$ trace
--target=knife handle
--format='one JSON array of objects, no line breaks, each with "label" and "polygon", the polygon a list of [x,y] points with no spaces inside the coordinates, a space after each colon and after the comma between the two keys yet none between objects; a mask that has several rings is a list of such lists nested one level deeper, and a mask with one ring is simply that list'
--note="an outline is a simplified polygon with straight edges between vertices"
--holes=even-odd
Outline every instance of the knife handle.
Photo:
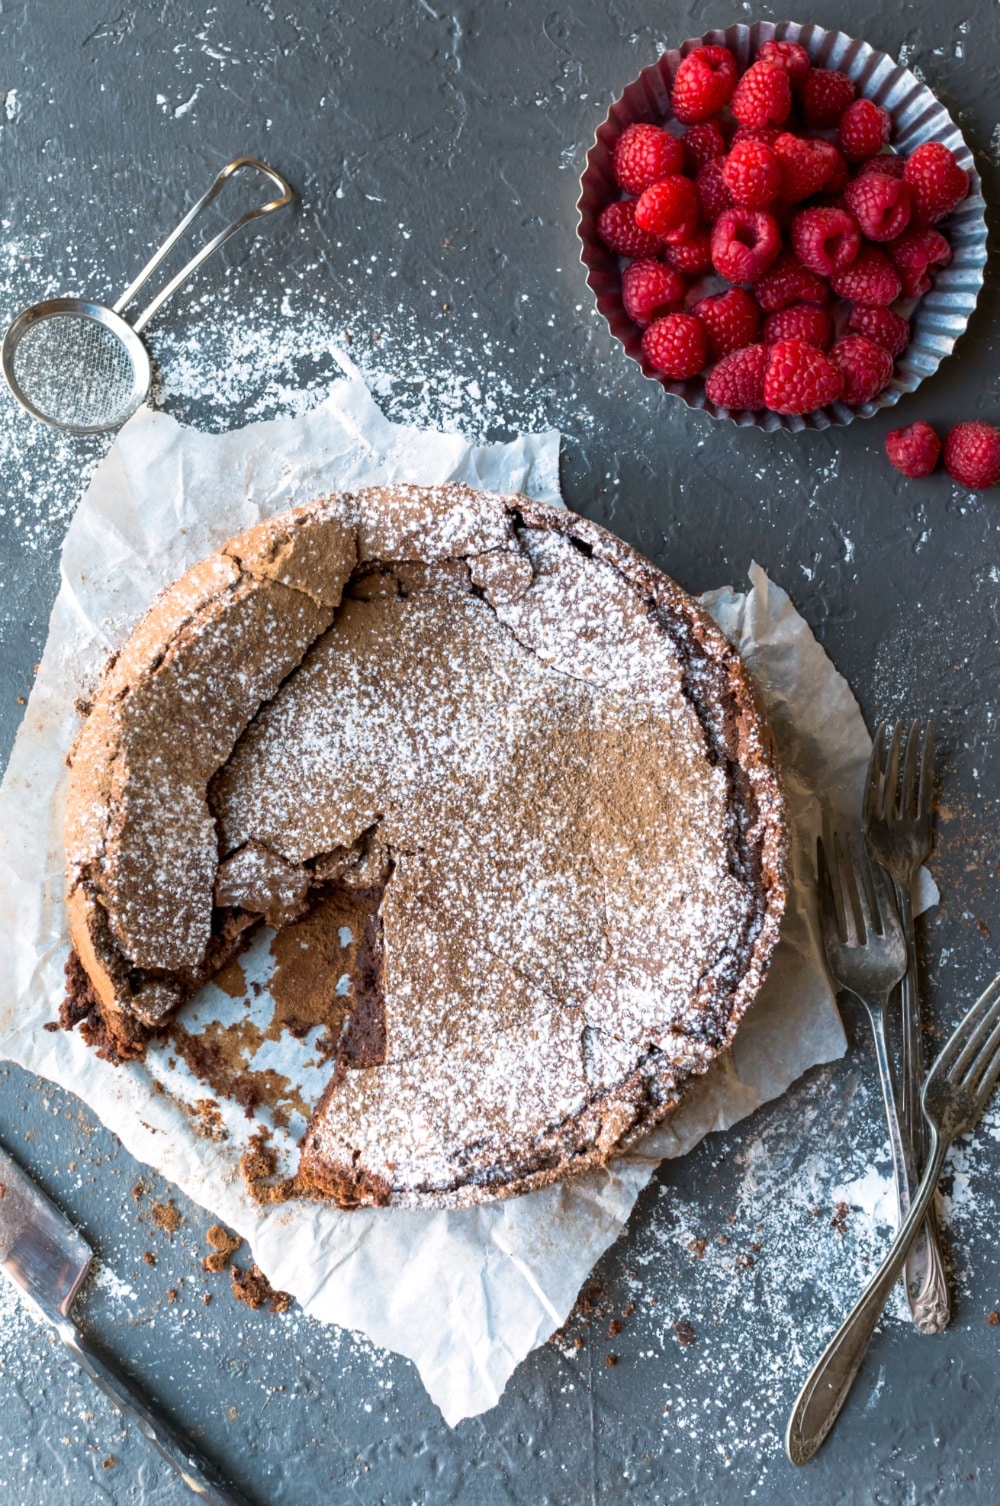
[{"label": "knife handle", "polygon": [[123,1415],[136,1426],[197,1497],[210,1506],[253,1506],[247,1497],[225,1479],[218,1469],[205,1457],[176,1428],[133,1384],[114,1364],[111,1359],[92,1346],[87,1338],[67,1319],[61,1319],[54,1325],[61,1340],[76,1361]]}]

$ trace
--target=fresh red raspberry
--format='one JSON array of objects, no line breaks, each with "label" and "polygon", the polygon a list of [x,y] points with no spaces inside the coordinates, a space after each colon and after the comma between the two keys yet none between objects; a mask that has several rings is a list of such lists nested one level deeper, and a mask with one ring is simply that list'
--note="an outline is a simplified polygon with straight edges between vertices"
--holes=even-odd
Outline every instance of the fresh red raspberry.
[{"label": "fresh red raspberry", "polygon": [[641,344],[643,353],[649,363],[658,373],[676,380],[685,380],[698,374],[706,364],[708,349],[706,336],[699,320],[689,313],[671,313],[654,321],[644,333]]},{"label": "fresh red raspberry", "polygon": [[810,197],[824,188],[839,166],[839,157],[835,147],[831,143],[820,138],[803,138],[791,132],[784,132],[776,139],[772,151],[780,163],[782,178],[781,197],[792,204]]},{"label": "fresh red raspberry", "polygon": [[692,181],[681,174],[674,174],[646,188],[637,202],[635,212],[636,223],[640,229],[647,231],[669,243],[687,240],[697,227],[699,213],[699,201]]},{"label": "fresh red raspberry", "polygon": [[804,47],[794,42],[789,41],[769,40],[762,45],[757,55],[757,61],[767,62],[783,68],[788,74],[793,83],[801,82],[811,67],[809,56]]},{"label": "fresh red raspberry", "polygon": [[861,98],[853,101],[844,112],[839,121],[837,143],[839,150],[848,162],[857,163],[871,158],[880,153],[889,140],[892,128],[892,122],[889,112],[869,99]]},{"label": "fresh red raspberry", "polygon": [[778,125],[752,127],[744,126],[738,127],[731,138],[730,147],[740,142],[753,141],[772,147],[774,143],[782,132],[782,127]]},{"label": "fresh red raspberry", "polygon": [[640,228],[635,221],[635,200],[626,199],[610,203],[600,214],[597,227],[599,236],[610,249],[619,255],[627,257],[644,257],[652,255],[658,250],[660,243],[657,237]]},{"label": "fresh red raspberry", "polygon": [[753,63],[739,80],[731,100],[732,115],[742,127],[763,127],[782,124],[791,113],[792,97],[789,75],[783,67],[766,61]]},{"label": "fresh red raspberry", "polygon": [[930,425],[922,421],[918,421],[907,427],[890,431],[886,436],[885,443],[886,453],[891,464],[906,477],[916,479],[930,474],[937,465],[942,446],[940,438]]},{"label": "fresh red raspberry", "polygon": [[899,356],[909,343],[910,329],[908,321],[887,308],[858,303],[852,307],[848,320],[848,329],[853,333],[861,334],[885,348],[894,359]]},{"label": "fresh red raspberry", "polygon": [[713,224],[725,210],[732,207],[732,200],[723,178],[724,159],[716,158],[706,163],[699,169],[694,182],[702,219],[709,224]]},{"label": "fresh red raspberry", "polygon": [[663,252],[664,259],[670,267],[687,276],[699,276],[708,272],[712,269],[710,232],[699,230],[688,241],[665,246]]},{"label": "fresh red raspberry", "polygon": [[1000,479],[1000,430],[984,421],[971,421],[958,424],[949,434],[944,445],[944,465],[949,474],[961,484],[971,489],[980,489],[994,486]]},{"label": "fresh red raspberry", "polygon": [[911,197],[908,185],[902,181],[882,174],[874,173],[854,179],[845,189],[845,205],[854,216],[864,236],[870,241],[885,242],[895,239],[907,228],[911,212]]},{"label": "fresh red raspberry", "polygon": [[684,171],[686,161],[684,147],[678,138],[656,125],[643,123],[634,123],[627,128],[615,144],[613,167],[616,180],[627,193],[639,195],[652,184],[671,175]]},{"label": "fresh red raspberry", "polygon": [[851,301],[880,306],[889,306],[901,293],[901,280],[899,274],[888,256],[876,247],[866,245],[861,248],[854,262],[831,276],[830,281],[833,291],[840,296]]},{"label": "fresh red raspberry", "polygon": [[718,113],[729,103],[737,84],[738,68],[735,57],[727,48],[720,46],[706,46],[694,50],[681,61],[674,79],[671,95],[671,106],[674,116],[684,124],[696,124],[707,120]]},{"label": "fresh red raspberry", "polygon": [[861,242],[861,234],[856,222],[846,210],[830,207],[805,209],[798,212],[792,221],[791,236],[792,246],[800,262],[810,270],[827,277],[849,265],[857,256]]},{"label": "fresh red raspberry", "polygon": [[858,167],[856,176],[860,178],[873,174],[886,176],[893,179],[900,179],[904,176],[905,164],[905,158],[889,153],[882,153],[865,161]]},{"label": "fresh red raspberry", "polygon": [[734,144],[723,162],[723,180],[735,204],[747,208],[765,208],[778,196],[782,186],[782,169],[772,149],[760,142],[746,140]]},{"label": "fresh red raspberry", "polygon": [[717,121],[710,120],[699,124],[688,127],[681,138],[687,153],[688,169],[692,174],[706,162],[725,155],[727,150],[725,137]]},{"label": "fresh red raspberry", "polygon": [[719,275],[734,283],[750,283],[762,276],[781,251],[781,234],[774,217],[765,211],[754,211],[743,209],[731,209],[724,212],[716,222],[712,232],[712,258],[714,266]]},{"label": "fresh red raspberry", "polygon": [[770,356],[770,349],[767,345],[757,344],[740,348],[721,360],[706,377],[705,389],[708,400],[720,407],[738,411],[746,410],[757,411],[764,407],[764,376]]},{"label": "fresh red raspberry", "polygon": [[916,229],[910,228],[895,241],[888,243],[886,248],[899,273],[904,296],[911,298],[920,297],[932,287],[931,271],[935,268],[948,265],[952,258],[952,249],[947,239],[939,232],[930,227]]},{"label": "fresh red raspberry", "polygon": [[817,274],[805,268],[791,252],[785,252],[755,285],[754,294],[759,305],[766,313],[781,309],[798,302],[821,304],[829,302],[831,295],[827,282]]},{"label": "fresh red raspberry", "polygon": [[750,344],[756,339],[760,321],[760,310],[750,293],[739,287],[733,287],[720,294],[705,297],[694,304],[691,311],[701,322],[707,336],[710,360],[717,361],[734,351]]},{"label": "fresh red raspberry", "polygon": [[836,341],[830,351],[830,359],[842,373],[844,380],[843,401],[854,406],[870,401],[886,387],[891,379],[893,370],[893,360],[886,349],[862,335],[848,334]]},{"label": "fresh red raspberry", "polygon": [[848,164],[838,150],[834,146],[835,158],[834,167],[824,189],[825,194],[837,195],[843,192],[847,185],[851,174]]},{"label": "fresh red raspberry", "polygon": [[822,351],[802,339],[788,339],[769,347],[771,353],[764,379],[764,395],[766,406],[775,412],[792,415],[811,412],[839,399],[843,391],[843,375]]},{"label": "fresh red raspberry", "polygon": [[837,126],[842,116],[855,97],[855,86],[847,75],[839,71],[811,68],[802,80],[799,90],[805,123],[811,128],[825,129]]},{"label": "fresh red raspberry", "polygon": [[770,345],[789,339],[801,339],[822,349],[827,349],[833,341],[834,325],[832,316],[828,308],[813,304],[799,303],[768,314],[764,320],[761,337],[765,344]]},{"label": "fresh red raspberry", "polygon": [[677,271],[653,257],[631,262],[622,273],[622,300],[626,312],[635,323],[644,329],[654,318],[683,303],[687,283]]},{"label": "fresh red raspberry", "polygon": [[944,218],[968,195],[970,184],[969,174],[958,163],[953,152],[939,142],[931,141],[917,147],[907,160],[904,169],[904,181],[910,185],[913,203],[912,223],[917,226],[930,225]]}]

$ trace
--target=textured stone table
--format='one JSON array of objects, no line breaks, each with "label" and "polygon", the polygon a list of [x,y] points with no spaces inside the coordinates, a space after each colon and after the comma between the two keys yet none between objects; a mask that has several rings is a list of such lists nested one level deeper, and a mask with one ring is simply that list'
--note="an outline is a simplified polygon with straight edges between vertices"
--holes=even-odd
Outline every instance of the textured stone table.
[{"label": "textured stone table", "polygon": [[[164,232],[228,157],[252,151],[278,164],[301,190],[301,206],[254,247],[236,242],[150,328],[165,410],[214,429],[299,406],[337,374],[331,344],[351,352],[393,417],[461,426],[479,436],[556,425],[564,431],[564,491],[569,504],[615,529],[694,590],[741,578],[754,558],[787,588],[857,692],[869,718],[934,710],[941,722],[941,816],[935,869],[945,896],[922,936],[938,1035],[996,968],[998,630],[1000,494],[970,497],[941,477],[905,484],[886,467],[880,443],[895,414],[821,434],[762,436],[697,417],[638,377],[590,309],[577,263],[573,208],[583,156],[611,98],[663,45],[752,14],[749,7],[608,0],[478,3],[221,0],[211,6],[100,0],[27,0],[0,13],[0,317],[51,291],[116,295]],[[226,1278],[201,1273],[207,1215],[175,1196],[183,1221],[171,1239],[151,1215],[172,1191],[131,1160],[76,1099],[0,1067],[0,1135],[82,1225],[100,1260],[81,1310],[92,1329],[262,1503],[505,1503],[662,1502],[987,1503],[1000,1498],[994,1435],[1000,1268],[995,1229],[1000,1152],[998,1118],[954,1158],[949,1178],[958,1314],[946,1336],[926,1340],[890,1315],[833,1440],[813,1467],[795,1473],[779,1448],[788,1407],[822,1338],[883,1247],[888,1229],[876,1206],[886,1156],[867,1041],[852,1025],[852,1051],[743,1125],[658,1175],[563,1336],[527,1359],[494,1412],[447,1430],[407,1362],[290,1314],[252,1313],[232,1301]],[[62,1506],[71,1501],[176,1506],[190,1498],[4,1291],[0,1291],[0,1499],[12,1506]],[[104,442],[59,439],[4,403],[0,449],[0,745],[8,753],[45,635],[63,529]],[[1000,139],[995,82],[1000,53],[996,7],[927,0],[882,8],[820,0],[802,17],[855,32],[918,66],[963,123],[995,197]],[[1000,416],[996,289],[991,284],[955,358],[898,411],[905,420]]]}]

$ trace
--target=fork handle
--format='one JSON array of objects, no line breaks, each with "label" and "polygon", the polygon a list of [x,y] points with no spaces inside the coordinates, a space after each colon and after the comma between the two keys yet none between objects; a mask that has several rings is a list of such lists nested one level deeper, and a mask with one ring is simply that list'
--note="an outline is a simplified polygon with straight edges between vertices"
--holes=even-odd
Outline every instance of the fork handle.
[{"label": "fork handle", "polygon": [[949,1142],[932,1128],[930,1156],[912,1205],[883,1263],[814,1366],[795,1403],[786,1432],[786,1451],[793,1465],[806,1464],[819,1449],[841,1411],[863,1361],[868,1344],[932,1200]]}]

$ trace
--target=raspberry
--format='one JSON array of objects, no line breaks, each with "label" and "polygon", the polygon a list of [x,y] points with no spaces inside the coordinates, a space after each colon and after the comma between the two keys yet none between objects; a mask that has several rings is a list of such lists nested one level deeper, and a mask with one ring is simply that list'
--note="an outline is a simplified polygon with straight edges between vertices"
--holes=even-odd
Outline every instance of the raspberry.
[{"label": "raspberry", "polygon": [[823,352],[801,339],[789,339],[772,345],[764,381],[764,395],[766,406],[776,412],[789,415],[807,413],[837,400],[842,396],[844,382],[842,374]]},{"label": "raspberry", "polygon": [[893,360],[886,349],[862,335],[849,334],[836,341],[830,351],[830,359],[843,375],[844,381],[843,401],[853,406],[869,402],[886,387],[891,379],[893,370]]},{"label": "raspberry", "polygon": [[792,221],[791,238],[793,249],[804,266],[821,275],[829,277],[835,270],[841,270],[852,262],[858,254],[861,241],[860,231],[852,216],[845,210],[831,207],[806,209],[798,212]]},{"label": "raspberry", "polygon": [[841,193],[847,185],[850,174],[848,163],[834,146],[834,154],[833,169],[827,182],[824,186],[825,193],[829,195],[836,195]]},{"label": "raspberry", "polygon": [[609,203],[600,214],[597,227],[599,236],[612,251],[624,257],[644,257],[652,255],[658,250],[660,243],[657,237],[640,228],[635,221],[635,200],[628,199]]},{"label": "raspberry", "polygon": [[855,97],[855,86],[847,75],[839,71],[811,68],[803,79],[799,88],[805,122],[810,128],[825,129],[837,126],[842,116]]},{"label": "raspberry", "polygon": [[788,41],[769,40],[762,45],[757,55],[757,61],[767,62],[783,68],[788,74],[793,83],[800,82],[811,67],[809,56],[804,47],[794,42]]},{"label": "raspberry", "polygon": [[616,143],[613,161],[615,178],[623,190],[630,194],[639,195],[652,184],[670,175],[682,172],[685,166],[685,151],[679,139],[656,125],[636,123],[629,126]]},{"label": "raspberry", "polygon": [[664,246],[663,255],[668,265],[680,273],[690,276],[698,276],[712,270],[710,233],[706,230],[696,232],[689,240],[681,243]]},{"label": "raspberry", "polygon": [[940,143],[931,141],[917,147],[907,160],[904,169],[904,181],[910,185],[913,204],[912,223],[917,226],[925,226],[939,221],[951,212],[968,194],[970,183],[968,172],[958,164],[953,152]]},{"label": "raspberry", "polygon": [[824,187],[840,165],[838,154],[833,144],[819,138],[802,138],[790,132],[784,132],[774,141],[773,152],[780,164],[782,177],[781,197],[792,204],[810,197]]},{"label": "raspberry", "polygon": [[929,227],[919,229],[908,229],[896,240],[888,244],[886,248],[899,273],[904,296],[911,298],[920,297],[929,290],[932,284],[931,269],[948,264],[952,258],[952,249],[947,239],[939,232]]},{"label": "raspberry", "polygon": [[714,119],[686,128],[681,139],[686,150],[690,172],[694,172],[706,162],[725,155],[726,151],[726,140],[719,125]]},{"label": "raspberry", "polygon": [[911,213],[911,197],[908,185],[900,180],[878,173],[874,173],[857,178],[847,186],[845,193],[846,208],[854,215],[864,236],[873,242],[884,242],[895,239],[906,229]]},{"label": "raspberry", "polygon": [[790,339],[801,339],[822,349],[827,349],[833,340],[834,328],[832,315],[827,308],[813,304],[800,303],[769,313],[764,321],[761,336],[765,344],[770,345]]},{"label": "raspberry", "polygon": [[723,180],[735,204],[749,208],[764,208],[778,196],[782,186],[782,169],[773,151],[765,144],[750,140],[744,140],[733,145],[723,164],[722,174]]},{"label": "raspberry", "polygon": [[882,153],[863,162],[857,170],[857,177],[861,178],[873,174],[886,176],[896,180],[904,177],[905,160],[897,155]]},{"label": "raspberry", "polygon": [[677,380],[685,380],[698,374],[704,367],[707,357],[707,338],[699,320],[689,313],[671,313],[653,322],[642,336],[642,351],[648,362],[658,373]]},{"label": "raspberry", "polygon": [[729,209],[721,215],[713,228],[711,245],[713,266],[720,275],[735,283],[753,282],[762,275],[777,257],[781,249],[780,231],[773,217],[765,211],[754,211],[743,209]]},{"label": "raspberry", "polygon": [[732,207],[732,200],[723,178],[723,159],[716,158],[709,161],[699,169],[694,181],[702,219],[709,224],[713,224],[725,210]]},{"label": "raspberry", "polygon": [[727,48],[720,46],[705,46],[692,51],[681,61],[674,79],[671,95],[671,106],[675,117],[684,124],[700,123],[715,115],[729,103],[737,83],[738,69],[735,57]]},{"label": "raspberry", "polygon": [[746,346],[733,352],[718,363],[706,378],[705,389],[708,400],[720,407],[736,410],[761,410],[764,406],[764,376],[770,356],[769,346],[757,344]]},{"label": "raspberry", "polygon": [[789,76],[784,67],[764,61],[752,64],[739,80],[731,100],[732,115],[742,127],[763,127],[774,124],[781,125],[791,113],[792,96]]},{"label": "raspberry", "polygon": [[697,225],[699,214],[699,204],[694,186],[688,178],[680,174],[674,174],[646,188],[637,203],[635,211],[636,225],[669,243],[688,239]]},{"label": "raspberry", "polygon": [[942,447],[940,438],[930,425],[922,421],[917,421],[908,427],[890,431],[886,436],[885,443],[886,453],[891,464],[906,477],[914,479],[929,475],[936,467]]},{"label": "raspberry", "polygon": [[901,280],[899,274],[887,255],[876,247],[865,245],[859,252],[853,263],[832,275],[830,281],[835,293],[851,301],[880,306],[886,306],[894,301],[901,293]]},{"label": "raspberry", "polygon": [[782,132],[781,126],[776,125],[751,127],[740,125],[731,138],[730,147],[744,141],[754,141],[771,147]]},{"label": "raspberry", "polygon": [[818,275],[802,266],[792,253],[786,252],[778,259],[770,270],[754,286],[754,295],[761,308],[768,313],[798,302],[823,304],[829,301],[831,296],[828,284]]},{"label": "raspberry", "polygon": [[1000,430],[982,421],[970,421],[958,425],[949,433],[944,446],[944,466],[951,476],[961,484],[971,489],[979,489],[994,486],[1000,478]]},{"label": "raspberry", "polygon": [[861,334],[885,348],[893,358],[898,357],[909,343],[910,329],[908,321],[887,308],[858,303],[852,307],[848,320],[848,329],[853,333]]},{"label": "raspberry", "polygon": [[868,99],[863,98],[852,101],[839,120],[837,143],[839,150],[849,163],[861,162],[877,155],[889,140],[892,128],[892,121],[888,111]]},{"label": "raspberry", "polygon": [[686,290],[686,280],[675,270],[654,258],[632,261],[622,274],[622,300],[626,312],[637,325],[644,328],[653,318],[682,303]]},{"label": "raspberry", "polygon": [[734,287],[720,294],[703,298],[694,304],[691,311],[701,322],[707,338],[710,358],[717,361],[734,351],[750,344],[756,339],[760,320],[760,309],[752,297],[744,288]]}]

